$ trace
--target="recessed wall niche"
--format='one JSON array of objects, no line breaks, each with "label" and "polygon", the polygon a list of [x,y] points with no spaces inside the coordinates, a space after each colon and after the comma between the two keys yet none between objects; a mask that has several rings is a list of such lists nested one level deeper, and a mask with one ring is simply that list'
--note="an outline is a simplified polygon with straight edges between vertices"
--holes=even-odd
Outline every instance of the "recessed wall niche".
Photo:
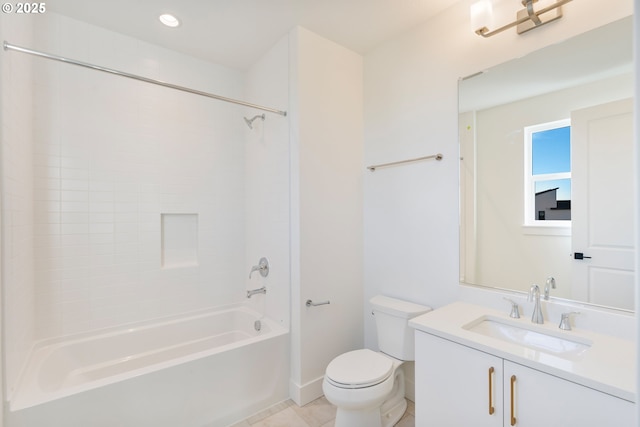
[{"label": "recessed wall niche", "polygon": [[162,232],[162,240],[161,263],[162,268],[176,268],[198,266],[197,247],[198,249],[198,214],[190,213],[182,213],[178,214],[172,213],[161,214]]}]

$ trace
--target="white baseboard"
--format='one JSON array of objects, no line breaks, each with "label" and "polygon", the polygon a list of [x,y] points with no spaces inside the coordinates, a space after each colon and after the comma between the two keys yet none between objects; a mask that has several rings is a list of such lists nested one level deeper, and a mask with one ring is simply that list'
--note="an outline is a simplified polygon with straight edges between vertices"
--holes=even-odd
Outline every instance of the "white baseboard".
[{"label": "white baseboard", "polygon": [[320,377],[302,385],[299,385],[290,380],[290,398],[299,406],[303,406],[322,396],[323,396],[322,384],[324,376]]}]

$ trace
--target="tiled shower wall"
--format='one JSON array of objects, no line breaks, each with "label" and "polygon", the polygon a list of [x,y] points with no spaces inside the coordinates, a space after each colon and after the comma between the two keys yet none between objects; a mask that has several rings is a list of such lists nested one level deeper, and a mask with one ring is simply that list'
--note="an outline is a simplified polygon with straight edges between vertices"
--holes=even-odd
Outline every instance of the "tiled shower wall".
[{"label": "tiled shower wall", "polygon": [[[36,134],[34,151],[35,207],[35,258],[36,338],[57,336],[177,313],[241,300],[245,289],[244,126],[241,107],[153,85],[64,64],[34,59],[37,69],[34,89]],[[37,27],[36,49],[234,98],[243,97],[243,74],[48,12]],[[196,238],[182,241],[193,260],[185,265],[162,264],[163,246],[176,240],[163,240],[162,214],[173,214],[172,219],[187,218]]]},{"label": "tiled shower wall", "polygon": [[[33,65],[30,59],[24,56],[3,52],[0,58],[0,91],[1,95],[0,124],[0,141],[2,208],[1,251],[2,259],[1,272],[3,290],[2,295],[3,346],[5,366],[17,368],[4,370],[6,384],[13,384],[17,377],[21,365],[32,344],[35,327],[34,310],[33,235],[33,174],[32,92],[32,77]],[[32,42],[30,22],[3,13],[0,17],[0,39],[16,44]]]},{"label": "tiled shower wall", "polygon": [[[290,283],[290,195],[289,191],[290,165],[289,118],[266,112],[264,121],[258,120],[254,122],[254,129],[245,128],[245,153],[246,261],[245,272],[263,256],[267,257],[271,266],[268,278],[262,278],[255,274],[247,284],[248,289],[256,288],[264,284],[267,288],[268,297],[252,297],[252,302],[264,310],[267,315],[287,328],[289,327]],[[244,98],[258,104],[287,110],[289,91],[289,37],[285,37],[270,49],[247,71]],[[250,118],[263,112],[248,109],[243,112]]]},{"label": "tiled shower wall", "polygon": [[[0,53],[1,81],[2,269],[5,370],[7,388],[10,394],[34,340],[65,335],[246,300],[245,289],[267,284],[269,297],[259,295],[250,301],[272,318],[289,327],[289,151],[288,118],[270,114],[249,131],[241,117],[257,114],[246,108],[153,85],[12,52]],[[0,36],[15,44],[209,92],[285,109],[288,102],[288,43],[285,37],[246,73],[206,62],[49,12],[17,21],[0,15]],[[249,268],[265,255],[273,265],[269,277],[248,279]]]}]

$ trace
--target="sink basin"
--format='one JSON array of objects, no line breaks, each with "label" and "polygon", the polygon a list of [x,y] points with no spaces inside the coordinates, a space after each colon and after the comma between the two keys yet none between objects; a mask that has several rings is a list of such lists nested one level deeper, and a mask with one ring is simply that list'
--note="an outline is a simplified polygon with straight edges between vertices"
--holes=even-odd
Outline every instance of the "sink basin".
[{"label": "sink basin", "polygon": [[571,339],[557,335],[550,334],[545,331],[538,331],[500,319],[486,317],[482,317],[462,327],[463,329],[514,344],[518,344],[530,349],[567,358],[574,359],[585,353],[591,347],[591,342],[576,337]]}]

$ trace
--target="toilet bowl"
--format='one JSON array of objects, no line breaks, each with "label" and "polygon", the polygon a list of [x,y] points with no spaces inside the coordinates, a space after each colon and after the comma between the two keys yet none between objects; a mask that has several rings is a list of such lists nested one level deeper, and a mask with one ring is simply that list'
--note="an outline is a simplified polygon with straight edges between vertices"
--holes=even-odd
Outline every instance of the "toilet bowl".
[{"label": "toilet bowl", "polygon": [[362,349],[343,354],[334,359],[328,366],[323,383],[323,391],[328,401],[335,405],[338,409],[335,422],[335,427],[390,427],[399,421],[406,409],[407,404],[404,398],[404,373],[401,368],[402,362],[384,354],[367,349]]},{"label": "toilet bowl", "polygon": [[326,399],[337,407],[335,427],[391,427],[399,421],[406,409],[404,373],[402,367],[403,361],[414,360],[414,351],[413,330],[408,327],[408,319],[432,310],[428,307],[383,296],[376,296],[370,300],[376,320],[380,352],[367,349],[354,350],[340,355],[333,359],[327,367],[323,383],[323,389]]}]

